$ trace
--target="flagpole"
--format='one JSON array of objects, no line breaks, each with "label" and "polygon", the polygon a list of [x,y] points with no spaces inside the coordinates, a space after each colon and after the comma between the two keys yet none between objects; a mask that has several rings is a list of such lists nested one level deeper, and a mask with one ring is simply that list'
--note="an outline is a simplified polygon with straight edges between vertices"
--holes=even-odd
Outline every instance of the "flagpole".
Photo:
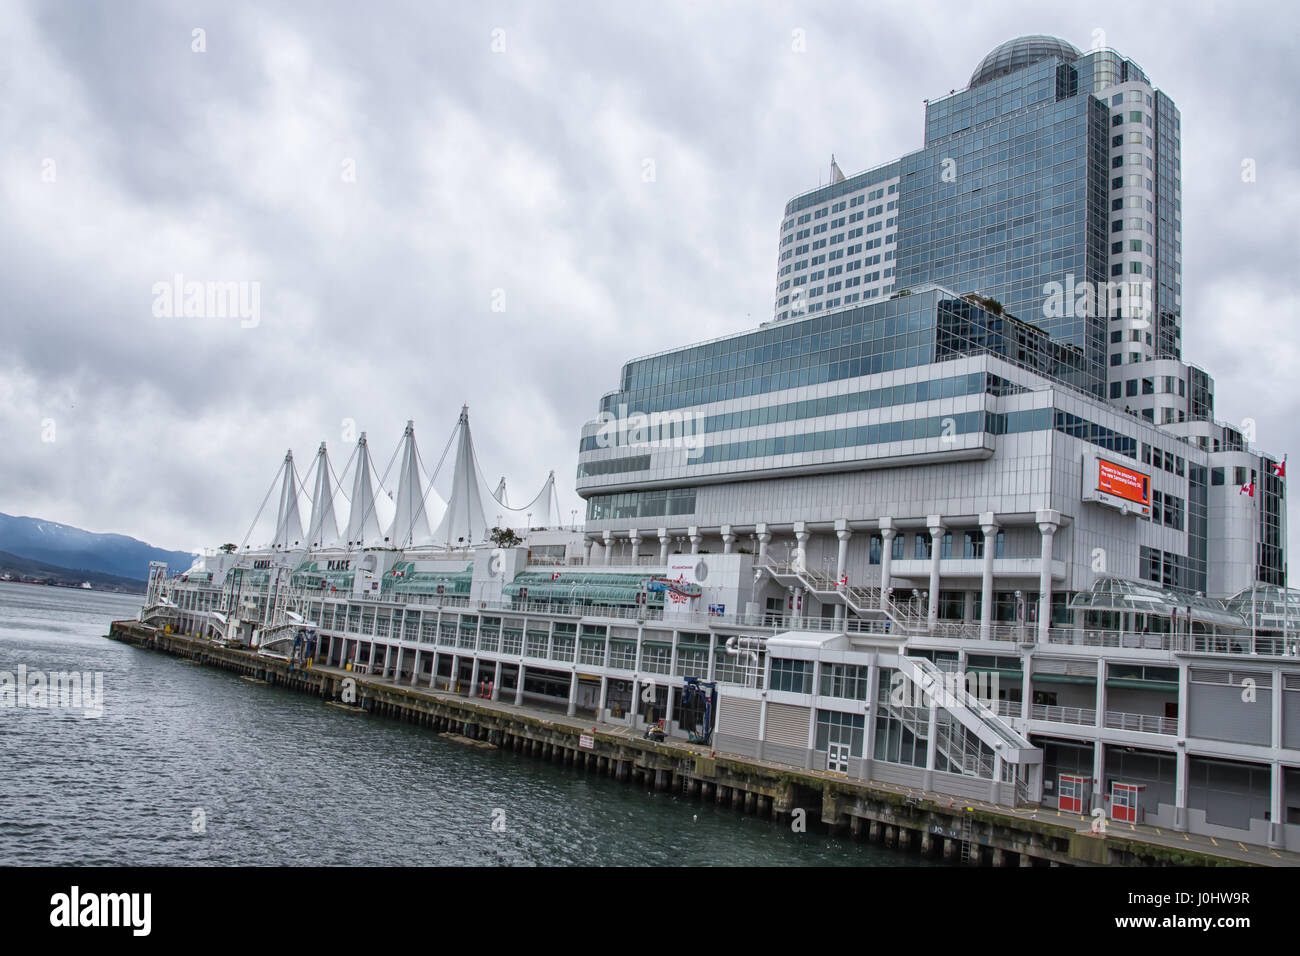
[{"label": "flagpole", "polygon": [[1284,454],[1281,479],[1279,490],[1281,494],[1282,522],[1282,531],[1281,546],[1283,565],[1282,569],[1283,575],[1282,599],[1283,619],[1284,653],[1289,652],[1290,648],[1289,639],[1289,611],[1288,566],[1289,562],[1287,556],[1289,540],[1287,531],[1288,521],[1288,503],[1285,492],[1286,482],[1286,469],[1287,453]]}]

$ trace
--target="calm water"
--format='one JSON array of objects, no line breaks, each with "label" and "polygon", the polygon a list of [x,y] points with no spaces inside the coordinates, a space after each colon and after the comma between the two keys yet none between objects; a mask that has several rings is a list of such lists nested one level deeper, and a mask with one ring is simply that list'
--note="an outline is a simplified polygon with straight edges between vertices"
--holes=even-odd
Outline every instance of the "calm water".
[{"label": "calm water", "polygon": [[[150,864],[763,865],[925,865],[919,857],[781,826],[678,796],[647,793],[640,788],[505,751],[482,751],[439,739],[434,733],[381,718],[348,713],[311,698],[103,639],[111,620],[135,616],[138,597],[0,583],[0,671],[102,671],[105,713],[97,720],[68,709],[0,708],[0,861],[11,864],[146,865]],[[505,832],[492,832],[495,809],[505,810]],[[205,817],[206,833],[192,832],[196,809]]]}]

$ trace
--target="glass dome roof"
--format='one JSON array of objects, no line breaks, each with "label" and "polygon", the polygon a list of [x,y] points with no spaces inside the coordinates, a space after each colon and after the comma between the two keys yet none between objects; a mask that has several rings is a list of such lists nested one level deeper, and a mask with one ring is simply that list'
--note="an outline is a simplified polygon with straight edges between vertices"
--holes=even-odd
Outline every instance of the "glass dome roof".
[{"label": "glass dome roof", "polygon": [[1040,61],[1054,56],[1071,63],[1083,54],[1070,43],[1058,38],[1042,35],[1020,36],[1001,44],[986,55],[973,73],[968,88],[972,88]]}]

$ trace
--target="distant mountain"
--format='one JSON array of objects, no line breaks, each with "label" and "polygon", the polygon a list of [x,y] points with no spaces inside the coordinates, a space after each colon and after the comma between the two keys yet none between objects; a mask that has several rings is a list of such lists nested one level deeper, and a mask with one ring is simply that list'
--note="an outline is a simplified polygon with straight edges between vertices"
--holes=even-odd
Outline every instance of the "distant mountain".
[{"label": "distant mountain", "polygon": [[0,551],[0,581],[8,580],[56,585],[68,587],[78,587],[84,582],[91,584],[94,589],[130,593],[145,593],[145,582],[138,579],[122,577],[93,571],[67,569]]},{"label": "distant mountain", "polygon": [[193,565],[193,555],[185,552],[162,550],[125,535],[95,533],[54,522],[27,517],[16,517],[0,513],[0,551],[61,568],[97,572],[141,581],[147,579],[149,562],[165,561],[173,571],[183,572]]}]

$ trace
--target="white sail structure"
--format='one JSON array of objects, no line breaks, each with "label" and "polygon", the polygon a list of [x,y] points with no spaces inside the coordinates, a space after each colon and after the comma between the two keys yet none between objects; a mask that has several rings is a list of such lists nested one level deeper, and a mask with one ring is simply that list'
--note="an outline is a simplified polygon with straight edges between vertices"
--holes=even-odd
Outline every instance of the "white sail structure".
[{"label": "white sail structure", "polygon": [[388,535],[388,545],[397,549],[433,545],[435,540],[430,529],[430,513],[436,521],[442,517],[446,507],[440,496],[430,487],[425,492],[420,473],[420,459],[412,421],[408,421],[404,435],[397,493],[394,502],[396,511]]},{"label": "white sail structure", "polygon": [[502,476],[494,493],[494,498],[501,504],[508,507],[508,503],[506,487],[506,478]]},{"label": "white sail structure", "polygon": [[529,504],[519,508],[510,508],[500,499],[504,497],[504,478],[499,488],[501,495],[495,494],[484,480],[476,459],[468,417],[468,407],[464,405],[459,419],[451,494],[442,519],[433,534],[433,539],[437,544],[450,548],[466,547],[484,543],[494,525],[524,532],[530,527],[550,527],[552,502],[555,498],[553,471],[540,492]]},{"label": "white sail structure", "polygon": [[297,482],[293,461],[293,455],[291,450],[287,452],[282,471],[283,477],[279,505],[277,511],[276,529],[272,547],[276,549],[289,549],[299,546],[304,537],[299,512]]},{"label": "white sail structure", "polygon": [[363,432],[359,438],[354,473],[349,517],[346,535],[347,547],[379,546],[384,542],[377,514],[366,434]]},{"label": "white sail structure", "polygon": [[331,471],[325,442],[321,442],[318,452],[315,468],[314,492],[307,536],[308,546],[314,549],[336,547],[340,542],[337,520],[335,516],[333,499],[334,495]]}]

